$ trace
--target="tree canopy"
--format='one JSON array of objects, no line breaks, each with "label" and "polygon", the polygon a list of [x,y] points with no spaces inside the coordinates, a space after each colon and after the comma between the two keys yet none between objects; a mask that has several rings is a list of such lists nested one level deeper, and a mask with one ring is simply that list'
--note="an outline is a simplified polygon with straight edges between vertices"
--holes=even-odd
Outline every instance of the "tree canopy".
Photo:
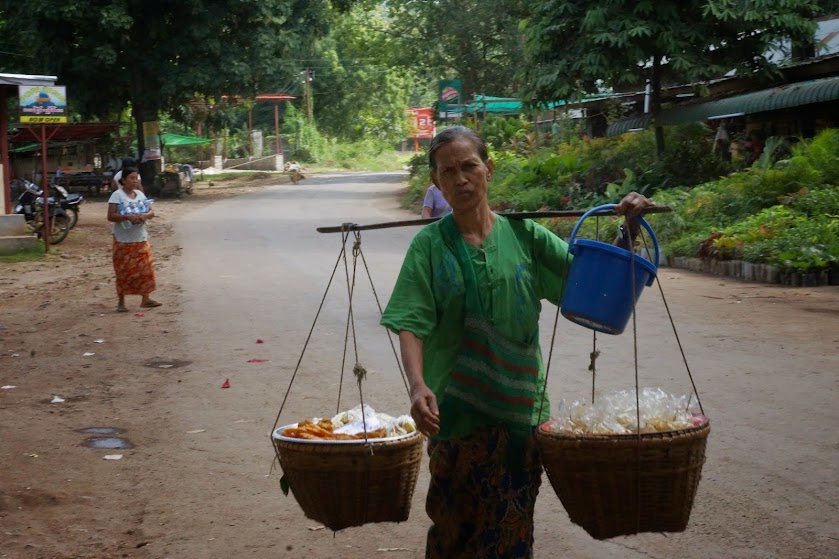
[{"label": "tree canopy", "polygon": [[427,74],[435,84],[437,79],[458,78],[462,80],[464,95],[482,94],[504,96],[516,96],[522,84],[517,74],[524,55],[524,43],[518,25],[527,15],[529,2],[525,0],[440,0],[433,2],[409,0],[389,0],[386,4],[392,21],[391,34],[395,52],[394,62]]},{"label": "tree canopy", "polygon": [[[41,0],[34,3],[0,0],[0,71],[56,75],[68,89],[71,110],[85,118],[112,119],[129,106],[138,126],[163,112],[186,124],[200,122],[217,130],[244,121],[243,113],[230,119],[221,96],[240,96],[237,107],[250,107],[248,99],[259,93],[303,94],[301,71],[313,70],[314,117],[319,128],[333,136],[354,140],[364,138],[393,140],[401,135],[405,108],[433,103],[438,79],[461,78],[465,99],[477,94],[516,96],[533,103],[566,99],[610,89],[641,88],[648,79],[652,87],[652,112],[659,113],[661,87],[722,76],[735,69],[740,75],[758,76],[773,72],[766,53],[788,37],[796,44],[812,37],[814,15],[839,11],[837,0],[577,0],[273,0]],[[257,105],[254,116],[272,127],[273,112]]]},{"label": "tree canopy", "polygon": [[340,136],[352,141],[364,139],[397,141],[404,138],[405,108],[421,100],[423,90],[428,90],[427,81],[419,78],[413,70],[392,62],[394,54],[388,30],[391,23],[384,8],[379,5],[357,7],[345,14],[335,22],[329,35],[317,42],[315,59],[312,63],[316,73],[313,84],[315,111],[318,128],[334,136]]},{"label": "tree canopy", "polygon": [[527,99],[539,101],[567,98],[589,92],[597,81],[606,87],[651,84],[651,111],[654,116],[660,111],[660,91],[665,80],[675,84],[722,76],[732,70],[745,75],[757,75],[773,71],[774,67],[766,55],[784,37],[795,41],[811,40],[815,25],[812,19],[818,8],[816,0],[612,0],[593,3],[586,0],[550,0],[534,3],[534,11],[526,25],[528,63],[524,72],[527,85],[523,92]]},{"label": "tree canopy", "polygon": [[12,69],[21,72],[58,75],[60,82],[68,87],[68,94],[73,110],[87,117],[104,118],[116,114],[129,102],[138,125],[138,139],[142,150],[141,121],[155,121],[159,110],[186,106],[197,94],[215,100],[224,95],[252,96],[258,92],[273,91],[294,79],[298,65],[295,57],[328,31],[328,0],[74,0],[42,0],[35,3],[7,1],[2,13],[9,34],[15,37],[17,49],[33,56],[15,59]]}]

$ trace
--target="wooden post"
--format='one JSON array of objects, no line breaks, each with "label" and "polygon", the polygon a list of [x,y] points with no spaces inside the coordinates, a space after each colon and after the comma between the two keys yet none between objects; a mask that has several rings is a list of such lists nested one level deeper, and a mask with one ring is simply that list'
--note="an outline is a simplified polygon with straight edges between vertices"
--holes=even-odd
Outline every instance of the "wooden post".
[{"label": "wooden post", "polygon": [[275,155],[278,155],[282,153],[281,148],[280,134],[279,121],[279,102],[275,102],[274,111],[275,137]]},{"label": "wooden post", "polygon": [[3,211],[6,215],[11,213],[10,167],[8,152],[8,123],[7,106],[8,92],[6,86],[0,86],[0,164],[3,170],[2,179],[0,186],[3,190],[4,196],[4,206]]},{"label": "wooden post", "polygon": [[45,253],[48,253],[50,248],[49,239],[50,227],[49,204],[49,192],[47,176],[47,159],[46,136],[46,126],[41,123],[41,147],[42,169],[43,212],[43,231],[42,231],[45,247]]},{"label": "wooden post", "polygon": [[248,108],[248,128],[249,150],[249,154],[252,159],[254,156],[253,137],[252,130],[253,126],[252,121],[252,108]]}]

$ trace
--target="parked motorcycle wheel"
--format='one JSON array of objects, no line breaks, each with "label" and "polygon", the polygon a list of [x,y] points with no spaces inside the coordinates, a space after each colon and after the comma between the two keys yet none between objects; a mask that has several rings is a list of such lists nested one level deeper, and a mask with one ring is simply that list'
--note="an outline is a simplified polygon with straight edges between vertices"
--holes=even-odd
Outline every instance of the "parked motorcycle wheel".
[{"label": "parked motorcycle wheel", "polygon": [[70,225],[70,218],[66,216],[53,216],[50,221],[50,239],[49,237],[50,244],[59,244],[67,237],[71,228]]},{"label": "parked motorcycle wheel", "polygon": [[69,228],[71,229],[75,228],[79,218],[79,210],[74,208],[68,208],[65,210],[70,220],[70,224]]}]

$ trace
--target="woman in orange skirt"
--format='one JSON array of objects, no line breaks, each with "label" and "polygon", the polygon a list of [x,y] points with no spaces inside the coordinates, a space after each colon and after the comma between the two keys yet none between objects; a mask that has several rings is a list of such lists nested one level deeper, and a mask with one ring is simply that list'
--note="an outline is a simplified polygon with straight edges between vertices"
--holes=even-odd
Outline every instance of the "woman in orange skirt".
[{"label": "woman in orange skirt", "polygon": [[139,174],[136,168],[126,166],[120,179],[121,188],[115,191],[109,199],[107,219],[114,223],[113,234],[113,263],[116,275],[116,284],[118,299],[117,312],[126,312],[125,295],[141,295],[142,299],[140,306],[144,308],[158,307],[161,303],[151,299],[150,295],[156,288],[153,257],[145,224],[146,220],[154,218],[154,212],[150,209],[144,213],[124,215],[120,213],[120,208],[144,202],[147,198],[139,188]]}]

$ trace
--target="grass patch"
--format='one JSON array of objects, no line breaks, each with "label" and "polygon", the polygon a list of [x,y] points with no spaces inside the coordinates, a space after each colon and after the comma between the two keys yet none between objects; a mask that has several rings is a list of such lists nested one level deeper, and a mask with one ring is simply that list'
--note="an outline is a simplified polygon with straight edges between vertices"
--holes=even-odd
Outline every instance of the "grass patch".
[{"label": "grass patch", "polygon": [[0,263],[16,263],[42,260],[45,256],[45,254],[43,241],[39,240],[36,248],[22,251],[11,254],[4,254],[0,255]]},{"label": "grass patch", "polygon": [[[304,174],[311,174],[348,171],[367,172],[377,172],[400,171],[404,170],[413,154],[409,152],[401,152],[393,150],[385,150],[380,152],[370,149],[352,149],[351,147],[343,149],[334,149],[332,156],[317,162],[300,162],[304,168]],[[211,181],[217,184],[233,180],[240,180],[255,176],[288,176],[288,173],[276,171],[255,171],[223,172],[215,174],[204,173],[196,170],[195,179],[197,183]],[[289,156],[285,161],[290,161],[294,159]]]},{"label": "grass patch", "polygon": [[347,152],[344,157],[327,158],[316,163],[305,163],[304,166],[307,172],[312,173],[352,171],[381,172],[402,171],[413,154],[388,150],[378,153],[362,150]]},{"label": "grass patch", "polygon": [[273,175],[280,176],[284,173],[278,172],[254,171],[232,172],[225,172],[214,174],[204,174],[199,171],[196,172],[195,181],[200,182],[206,181],[221,182],[238,179],[249,178],[255,176]]}]

